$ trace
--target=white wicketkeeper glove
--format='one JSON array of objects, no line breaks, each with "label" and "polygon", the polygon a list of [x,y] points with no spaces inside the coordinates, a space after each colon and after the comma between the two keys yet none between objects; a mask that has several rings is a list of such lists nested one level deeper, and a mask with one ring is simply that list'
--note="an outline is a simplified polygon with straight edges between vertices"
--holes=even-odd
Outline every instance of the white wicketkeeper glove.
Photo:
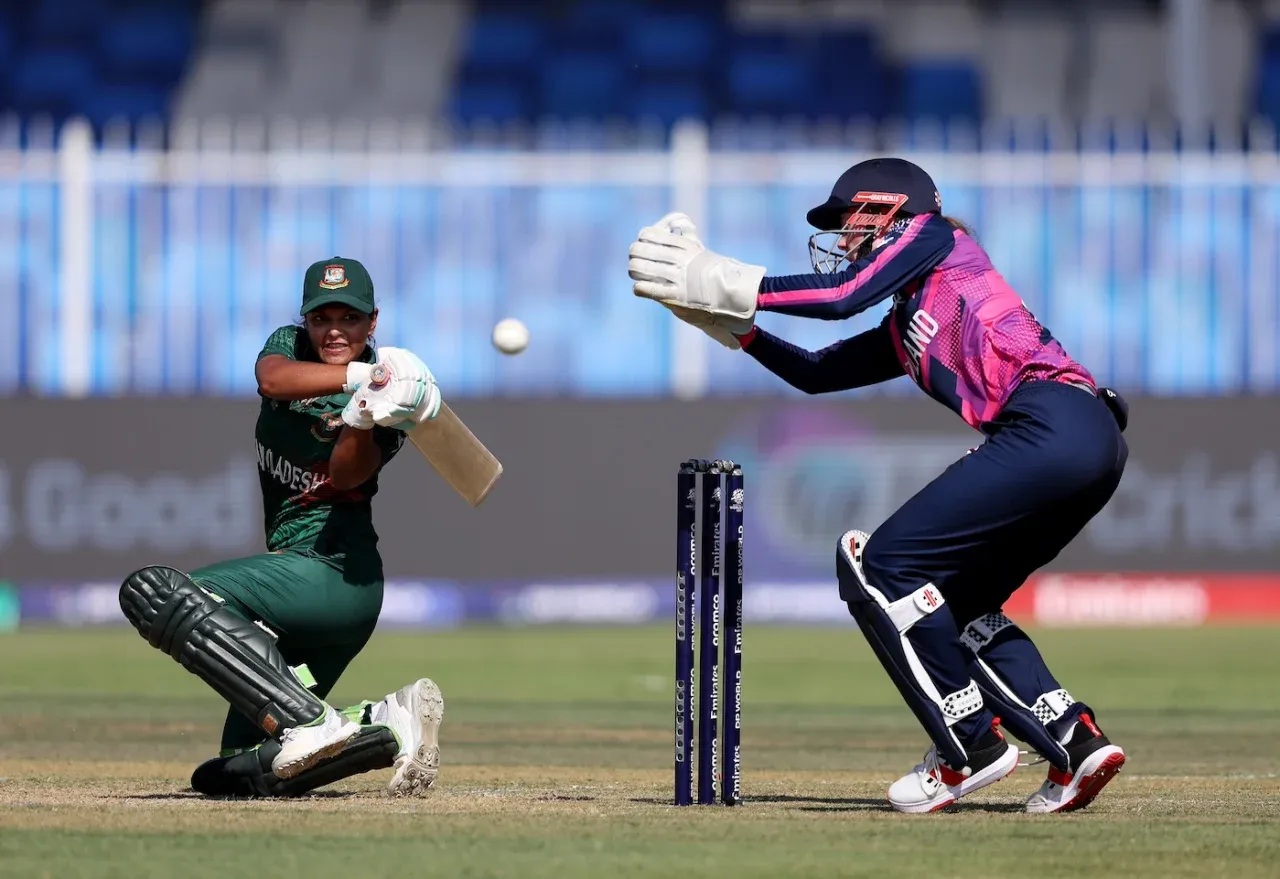
[{"label": "white wicketkeeper glove", "polygon": [[643,228],[630,248],[629,271],[635,295],[661,302],[683,319],[689,310],[703,312],[713,319],[704,323],[689,321],[728,347],[737,347],[736,339],[731,345],[723,337],[748,333],[754,323],[759,286],[766,272],[764,267],[744,263],[707,250],[697,236],[696,227],[688,216],[679,212],[666,215],[654,225]]},{"label": "white wicketkeeper glove", "polygon": [[[688,324],[701,330],[718,343],[732,350],[739,350],[742,346],[732,331],[718,322],[733,322],[735,326],[739,324],[736,319],[720,317],[707,312],[674,305],[663,305],[681,320]],[[746,329],[750,329],[749,323]]]}]

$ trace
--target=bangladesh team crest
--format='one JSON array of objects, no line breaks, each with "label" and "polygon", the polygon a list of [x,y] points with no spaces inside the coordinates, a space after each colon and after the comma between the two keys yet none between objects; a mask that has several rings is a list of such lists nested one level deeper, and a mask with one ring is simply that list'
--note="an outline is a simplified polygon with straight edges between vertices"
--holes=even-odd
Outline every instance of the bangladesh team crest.
[{"label": "bangladesh team crest", "polygon": [[320,442],[333,442],[341,431],[344,424],[340,413],[326,413],[318,416],[317,423],[311,426],[311,435]]},{"label": "bangladesh team crest", "polygon": [[337,289],[346,287],[349,283],[345,273],[345,267],[342,265],[327,265],[324,268],[322,277],[319,284],[320,287],[328,289]]}]

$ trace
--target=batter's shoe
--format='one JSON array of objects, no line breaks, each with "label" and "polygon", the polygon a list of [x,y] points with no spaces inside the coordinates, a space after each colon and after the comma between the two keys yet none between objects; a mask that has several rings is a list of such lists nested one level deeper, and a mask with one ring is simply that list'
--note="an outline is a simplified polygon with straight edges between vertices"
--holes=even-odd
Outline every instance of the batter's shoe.
[{"label": "batter's shoe", "polygon": [[285,730],[280,739],[280,751],[274,757],[271,764],[272,771],[279,779],[289,779],[310,768],[322,760],[340,753],[360,731],[361,727],[327,705],[324,715],[314,723],[307,726],[295,727]]},{"label": "batter's shoe", "polygon": [[993,734],[976,749],[971,749],[969,765],[962,770],[952,769],[939,754],[935,744],[926,754],[922,763],[890,786],[888,794],[890,804],[897,811],[911,813],[924,813],[937,811],[945,808],[964,796],[1007,777],[1017,768],[1019,757],[1018,747],[1007,742],[998,730],[998,719],[992,729]]},{"label": "batter's shoe", "polygon": [[443,719],[444,701],[440,689],[432,680],[424,678],[389,695],[384,700],[385,718],[376,706],[374,716],[377,722],[384,723],[392,730],[400,746],[394,761],[395,773],[388,786],[388,795],[394,797],[418,796],[426,793],[437,777],[440,762],[439,731]]},{"label": "batter's shoe", "polygon": [[306,795],[316,789],[362,773],[391,767],[400,744],[387,726],[362,726],[359,734],[352,739],[342,751],[333,757],[317,761],[315,765],[287,780],[278,778],[271,769],[272,761],[280,749],[280,744],[271,739],[258,747],[232,755],[211,759],[200,765],[191,776],[191,788],[197,792],[212,797],[297,797]]},{"label": "batter's shoe", "polygon": [[1081,714],[1061,740],[1067,752],[1071,771],[1064,772],[1056,768],[1050,768],[1047,778],[1038,791],[1029,798],[1025,810],[1030,813],[1045,813],[1073,811],[1088,806],[1125,764],[1126,758],[1122,749],[1111,743],[1098,727],[1088,712]]}]

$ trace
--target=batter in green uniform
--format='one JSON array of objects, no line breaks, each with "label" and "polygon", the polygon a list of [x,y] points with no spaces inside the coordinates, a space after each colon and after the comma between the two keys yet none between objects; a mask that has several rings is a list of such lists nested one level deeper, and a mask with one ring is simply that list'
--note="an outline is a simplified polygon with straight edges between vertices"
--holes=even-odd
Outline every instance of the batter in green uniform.
[{"label": "batter in green uniform", "polygon": [[[303,282],[302,325],[281,327],[268,338],[255,367],[262,403],[255,430],[268,553],[214,564],[188,573],[151,565],[126,577],[120,592],[122,610],[142,636],[204,680],[231,704],[222,733],[220,756],[201,765],[192,776],[192,788],[209,795],[294,796],[359,772],[395,766],[391,795],[420,794],[432,785],[439,766],[438,732],[444,701],[437,685],[425,677],[379,700],[337,710],[324,701],[341,674],[373,634],[383,601],[383,571],[370,509],[380,471],[401,449],[405,431],[437,414],[441,398],[432,374],[418,357],[403,349],[372,347],[377,315],[372,280],[360,262],[336,257],[309,266]],[[369,375],[376,364],[390,379],[374,388]]]}]

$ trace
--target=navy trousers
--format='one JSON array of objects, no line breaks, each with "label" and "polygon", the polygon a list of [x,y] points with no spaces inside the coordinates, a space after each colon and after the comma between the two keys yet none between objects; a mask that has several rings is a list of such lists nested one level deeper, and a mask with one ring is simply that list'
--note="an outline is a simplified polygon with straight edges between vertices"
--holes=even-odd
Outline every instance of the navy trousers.
[{"label": "navy trousers", "polygon": [[[958,691],[971,683],[974,653],[962,645],[960,636],[968,624],[995,613],[1032,573],[1056,557],[1110,499],[1119,483],[1129,452],[1115,417],[1103,401],[1086,390],[1060,383],[1032,382],[1021,386],[989,429],[986,442],[956,462],[903,505],[871,535],[863,554],[863,570],[867,580],[893,601],[931,583],[944,595],[947,613],[933,613],[910,631],[919,657],[942,694]],[[1040,695],[1061,690],[1028,638],[1015,628],[1001,637],[1010,645],[994,650],[992,659],[1012,690],[1030,706]],[[993,721],[989,710],[961,719],[953,730],[963,740],[975,740]],[[856,600],[856,596],[841,594],[844,601]]]}]

